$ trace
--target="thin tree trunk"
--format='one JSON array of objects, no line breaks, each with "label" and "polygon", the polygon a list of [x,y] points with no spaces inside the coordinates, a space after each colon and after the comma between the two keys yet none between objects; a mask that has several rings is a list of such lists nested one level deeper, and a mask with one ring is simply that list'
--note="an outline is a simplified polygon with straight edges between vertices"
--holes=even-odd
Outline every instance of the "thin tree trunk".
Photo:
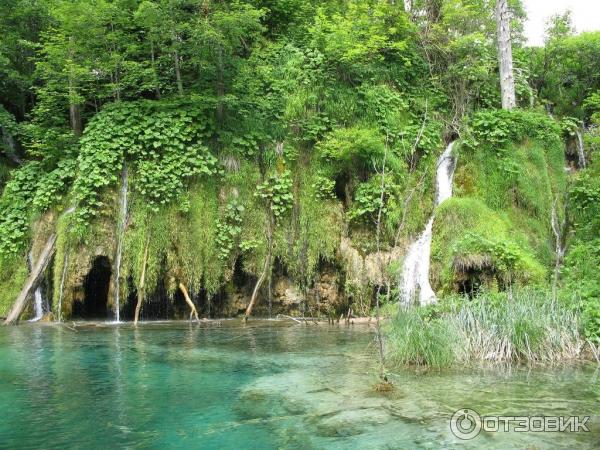
[{"label": "thin tree trunk", "polygon": [[380,204],[378,209],[378,213],[376,221],[376,249],[378,260],[379,272],[382,278],[380,283],[378,283],[376,294],[376,336],[378,347],[380,370],[379,374],[381,382],[388,382],[385,373],[385,354],[380,319],[380,303],[381,285],[384,281],[384,265],[381,252],[381,228],[382,216],[385,198],[385,178],[388,147],[387,138],[386,140],[382,165],[380,189]]},{"label": "thin tree trunk", "polygon": [[38,261],[32,269],[32,271],[24,287],[17,298],[11,310],[4,323],[6,325],[12,324],[17,322],[31,294],[40,284],[42,276],[54,253],[57,235],[56,234],[52,234],[47,241]]},{"label": "thin tree trunk", "polygon": [[564,259],[565,249],[563,243],[563,234],[566,224],[566,219],[563,219],[562,223],[559,223],[558,213],[557,209],[558,199],[554,200],[551,215],[551,225],[555,240],[555,263],[553,280],[552,285],[552,297],[554,305],[557,301],[558,281],[560,273],[560,268]]},{"label": "thin tree trunk", "polygon": [[151,63],[155,80],[155,92],[158,100],[159,98],[160,100],[161,96],[160,87],[158,81],[158,74],[156,69],[154,44],[152,40],[151,39],[150,45],[151,43]]},{"label": "thin tree trunk", "polygon": [[150,237],[148,236],[146,243],[144,252],[142,268],[138,289],[138,295],[134,319],[134,325],[137,325],[139,318],[141,308],[145,294],[145,278],[147,263],[149,247],[149,243]]},{"label": "thin tree trunk", "polygon": [[223,123],[224,110],[224,106],[222,100],[224,93],[224,73],[223,64],[222,49],[219,45],[218,54],[217,82],[216,88],[218,101],[217,106],[217,120],[219,124]]},{"label": "thin tree trunk", "polygon": [[267,235],[268,249],[262,273],[257,281],[252,294],[251,300],[247,308],[244,317],[245,322],[251,314],[256,302],[258,294],[262,285],[268,274],[271,265],[272,249],[273,220],[270,204],[267,207],[268,214],[267,227]]},{"label": "thin tree trunk", "polygon": [[[68,83],[69,105],[69,111],[71,128],[76,136],[80,136],[82,133],[82,127],[80,109],[80,105],[75,102],[74,98],[76,94],[76,85],[72,71],[73,70],[69,70]],[[70,50],[69,48],[69,57],[71,60],[71,64],[73,64],[73,52],[72,48],[73,44],[73,39],[71,36],[69,39]]]},{"label": "thin tree trunk", "polygon": [[193,316],[197,322],[199,319],[197,311],[195,306],[191,299],[187,290],[184,284],[180,282],[179,287],[183,294],[186,302],[189,306],[191,310],[190,313],[190,319],[191,321]]},{"label": "thin tree trunk", "polygon": [[174,50],[173,53],[174,65],[176,76],[177,86],[179,95],[183,95],[183,88],[180,69],[179,55],[177,50]]},{"label": "thin tree trunk", "polygon": [[515,83],[514,78],[511,40],[510,25],[510,17],[507,0],[496,0],[496,12],[498,48],[498,54],[500,73],[500,80],[502,103],[502,108],[509,110],[516,107]]}]

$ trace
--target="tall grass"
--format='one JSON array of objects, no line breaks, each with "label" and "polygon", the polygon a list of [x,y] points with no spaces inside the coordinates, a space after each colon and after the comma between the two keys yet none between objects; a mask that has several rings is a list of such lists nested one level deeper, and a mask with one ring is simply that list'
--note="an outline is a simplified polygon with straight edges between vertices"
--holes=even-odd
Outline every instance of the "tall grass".
[{"label": "tall grass", "polygon": [[424,309],[401,309],[389,326],[387,332],[390,359],[400,364],[440,367],[484,361],[518,363],[552,363],[581,358],[585,342],[580,333],[580,325],[577,313],[559,304],[551,302],[551,296],[535,291],[526,290],[516,292],[511,300],[505,295],[482,294],[473,300],[455,297],[442,300],[440,304]]}]

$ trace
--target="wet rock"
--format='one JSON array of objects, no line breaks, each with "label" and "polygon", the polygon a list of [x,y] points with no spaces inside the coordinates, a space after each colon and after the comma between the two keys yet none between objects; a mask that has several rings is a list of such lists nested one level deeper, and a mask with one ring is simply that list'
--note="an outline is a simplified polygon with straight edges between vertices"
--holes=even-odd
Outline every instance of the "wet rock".
[{"label": "wet rock", "polygon": [[250,389],[245,391],[240,395],[238,403],[236,406],[236,413],[245,419],[262,419],[266,418],[304,414],[306,410],[304,406],[300,401],[286,397],[275,392],[271,392],[257,389]]},{"label": "wet rock", "polygon": [[305,300],[304,296],[298,287],[294,285],[288,277],[281,277],[276,280],[274,287],[274,302],[279,303],[283,306],[290,307],[297,307]]}]

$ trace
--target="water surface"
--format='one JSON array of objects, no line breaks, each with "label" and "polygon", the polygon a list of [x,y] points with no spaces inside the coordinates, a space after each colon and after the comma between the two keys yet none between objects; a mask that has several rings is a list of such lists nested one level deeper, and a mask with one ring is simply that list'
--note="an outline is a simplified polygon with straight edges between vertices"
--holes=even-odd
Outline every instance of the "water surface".
[{"label": "water surface", "polygon": [[[344,327],[259,321],[243,325],[238,321],[197,324],[179,323],[145,324],[136,329],[129,325],[86,325],[73,328],[35,324],[0,328],[0,448],[117,448],[296,449],[327,448],[372,449],[459,448],[600,448],[600,384],[595,365],[555,369],[469,370],[422,374],[406,371],[395,374],[396,392],[384,396],[373,391],[375,376],[373,335],[366,326]],[[486,415],[591,415],[590,433],[482,433],[472,441],[461,441],[450,432],[449,420],[455,410],[467,407]]]}]

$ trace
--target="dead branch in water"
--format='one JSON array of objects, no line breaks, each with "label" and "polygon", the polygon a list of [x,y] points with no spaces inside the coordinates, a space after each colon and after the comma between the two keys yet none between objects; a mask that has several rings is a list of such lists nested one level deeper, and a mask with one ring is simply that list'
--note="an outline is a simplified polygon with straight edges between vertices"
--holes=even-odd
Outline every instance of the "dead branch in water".
[{"label": "dead branch in water", "polygon": [[149,247],[150,236],[149,234],[146,243],[143,258],[142,267],[138,289],[138,295],[134,319],[134,325],[137,325],[141,308],[145,293],[145,278],[147,263]]},{"label": "dead branch in water", "polygon": [[244,320],[247,321],[248,317],[252,314],[252,311],[257,299],[259,291],[263,283],[267,276],[271,266],[271,262],[273,243],[273,231],[274,223],[270,202],[267,206],[268,221],[267,219],[267,235],[268,249],[264,264],[263,270],[255,285],[251,299],[244,316]]},{"label": "dead branch in water", "polygon": [[280,314],[279,314],[275,317],[278,318],[283,318],[291,320],[298,323],[302,323],[303,321],[304,320],[306,322],[304,319],[302,320],[286,315]]},{"label": "dead branch in water", "polygon": [[193,316],[198,323],[200,320],[195,306],[191,299],[187,290],[184,284],[180,282],[179,287],[183,294],[186,302],[189,306],[191,311],[190,312],[190,319],[191,321]]}]

